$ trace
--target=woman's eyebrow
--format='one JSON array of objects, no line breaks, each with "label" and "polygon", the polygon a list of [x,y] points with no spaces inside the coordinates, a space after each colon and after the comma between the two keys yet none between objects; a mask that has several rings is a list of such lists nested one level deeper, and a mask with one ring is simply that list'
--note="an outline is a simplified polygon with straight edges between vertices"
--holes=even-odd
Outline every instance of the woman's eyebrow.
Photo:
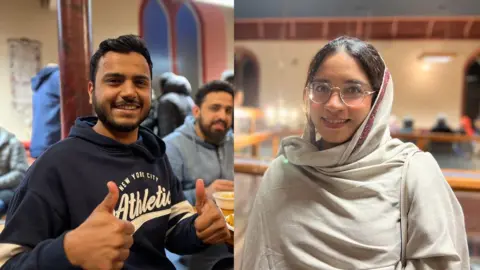
[{"label": "woman's eyebrow", "polygon": [[327,83],[331,83],[330,82],[328,79],[316,78],[315,78],[311,81],[314,82]]},{"label": "woman's eyebrow", "polygon": [[345,81],[347,83],[353,84],[357,84],[366,85],[366,83],[362,82],[363,81],[353,79],[350,79]]}]

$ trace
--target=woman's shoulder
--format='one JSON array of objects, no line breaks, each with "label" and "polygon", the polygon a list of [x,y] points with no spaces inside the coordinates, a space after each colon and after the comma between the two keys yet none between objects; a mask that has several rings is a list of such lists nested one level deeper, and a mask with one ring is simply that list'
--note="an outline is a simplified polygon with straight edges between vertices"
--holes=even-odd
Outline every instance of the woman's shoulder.
[{"label": "woman's shoulder", "polygon": [[441,175],[441,170],[437,162],[431,153],[428,152],[418,151],[410,157],[408,172],[414,172],[418,173],[422,172],[433,173],[440,173]]},{"label": "woman's shoulder", "polygon": [[440,188],[444,188],[449,185],[444,176],[440,167],[434,157],[430,153],[426,152],[416,152],[411,158],[408,165],[406,176],[407,182],[407,186],[409,190],[415,193],[420,192],[426,192],[424,191],[433,192]]},{"label": "woman's shoulder", "polygon": [[283,155],[279,155],[273,160],[269,163],[268,167],[263,176],[260,190],[264,190],[266,192],[283,187],[289,181],[286,181],[297,173],[293,165],[289,163],[288,159]]},{"label": "woman's shoulder", "polygon": [[281,154],[271,161],[266,172],[265,171],[265,176],[271,175],[275,175],[276,177],[284,175],[287,172],[292,169],[287,158],[282,154]]}]

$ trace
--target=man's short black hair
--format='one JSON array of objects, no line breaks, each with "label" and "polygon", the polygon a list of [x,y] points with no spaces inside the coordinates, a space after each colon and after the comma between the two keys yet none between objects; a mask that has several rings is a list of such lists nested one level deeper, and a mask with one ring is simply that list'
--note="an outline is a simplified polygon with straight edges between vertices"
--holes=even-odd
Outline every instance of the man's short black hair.
[{"label": "man's short black hair", "polygon": [[141,54],[146,60],[149,66],[150,74],[151,79],[152,77],[152,72],[153,64],[148,50],[145,41],[138,36],[134,35],[122,35],[117,38],[111,39],[107,39],[101,42],[98,49],[92,56],[90,62],[90,80],[94,84],[100,58],[110,51],[127,54],[133,52]]},{"label": "man's short black hair", "polygon": [[229,83],[225,81],[219,80],[214,80],[207,83],[200,87],[195,96],[195,101],[196,105],[200,107],[203,102],[208,94],[214,92],[225,92],[231,95],[233,100],[234,96],[234,86]]}]

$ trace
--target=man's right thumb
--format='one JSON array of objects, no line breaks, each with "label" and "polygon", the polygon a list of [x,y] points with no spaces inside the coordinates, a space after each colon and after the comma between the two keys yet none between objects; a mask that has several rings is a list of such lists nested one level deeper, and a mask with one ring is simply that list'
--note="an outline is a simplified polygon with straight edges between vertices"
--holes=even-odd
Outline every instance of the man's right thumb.
[{"label": "man's right thumb", "polygon": [[115,182],[111,181],[107,183],[108,193],[105,198],[102,202],[97,208],[97,210],[108,211],[106,212],[113,213],[114,210],[117,203],[119,199],[119,190]]},{"label": "man's right thumb", "polygon": [[206,202],[206,193],[204,184],[203,179],[198,179],[196,182],[196,209],[199,214],[202,214],[202,210],[203,206]]}]

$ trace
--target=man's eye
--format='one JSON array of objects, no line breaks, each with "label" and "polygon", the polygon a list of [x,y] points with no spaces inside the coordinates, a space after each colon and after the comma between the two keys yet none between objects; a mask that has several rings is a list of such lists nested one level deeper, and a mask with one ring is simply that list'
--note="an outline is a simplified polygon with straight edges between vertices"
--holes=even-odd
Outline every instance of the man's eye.
[{"label": "man's eye", "polygon": [[119,79],[111,79],[107,80],[107,82],[113,84],[117,84],[121,83],[121,80]]},{"label": "man's eye", "polygon": [[147,82],[143,80],[138,80],[140,81],[136,81],[135,84],[142,86],[146,86],[147,84]]}]

